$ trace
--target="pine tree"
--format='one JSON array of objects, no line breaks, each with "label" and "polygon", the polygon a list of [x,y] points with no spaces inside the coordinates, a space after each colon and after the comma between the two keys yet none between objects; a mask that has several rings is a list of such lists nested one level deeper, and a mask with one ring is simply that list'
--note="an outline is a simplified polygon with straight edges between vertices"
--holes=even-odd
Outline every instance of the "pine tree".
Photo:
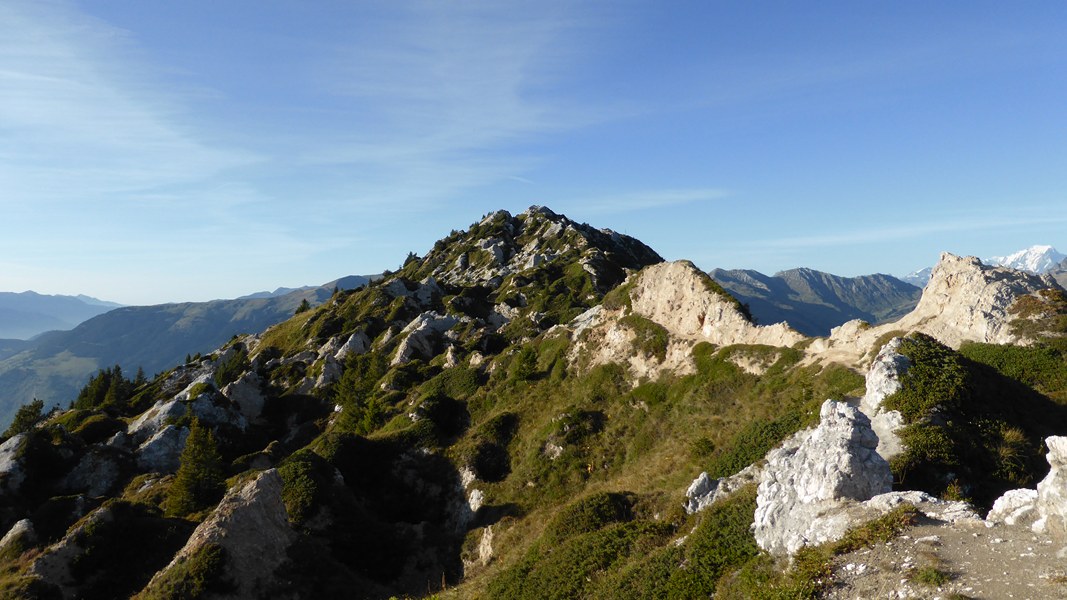
[{"label": "pine tree", "polygon": [[218,500],[225,488],[225,476],[215,437],[208,428],[201,425],[198,419],[194,418],[180,460],[180,465],[166,498],[165,507],[167,515],[182,517],[206,508]]},{"label": "pine tree", "polygon": [[296,309],[294,314],[300,314],[307,311],[311,308],[310,304],[306,298],[301,301],[300,305]]},{"label": "pine tree", "polygon": [[32,429],[35,424],[41,420],[43,408],[43,401],[35,398],[32,402],[19,408],[13,421],[9,428],[4,432],[3,437],[8,438],[18,434],[26,432]]}]

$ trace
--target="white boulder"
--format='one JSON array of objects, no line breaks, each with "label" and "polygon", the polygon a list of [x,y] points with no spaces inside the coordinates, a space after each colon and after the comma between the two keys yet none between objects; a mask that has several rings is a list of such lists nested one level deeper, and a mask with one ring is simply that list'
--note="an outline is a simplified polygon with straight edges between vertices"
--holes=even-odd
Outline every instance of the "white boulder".
[{"label": "white boulder", "polygon": [[791,555],[803,546],[817,544],[837,539],[854,524],[845,510],[848,506],[891,491],[892,477],[888,463],[875,451],[878,440],[870,426],[870,421],[860,410],[847,404],[827,400],[820,409],[820,425],[813,429],[801,432],[782,447],[768,453],[758,490],[753,530],[758,546],[774,554]]}]

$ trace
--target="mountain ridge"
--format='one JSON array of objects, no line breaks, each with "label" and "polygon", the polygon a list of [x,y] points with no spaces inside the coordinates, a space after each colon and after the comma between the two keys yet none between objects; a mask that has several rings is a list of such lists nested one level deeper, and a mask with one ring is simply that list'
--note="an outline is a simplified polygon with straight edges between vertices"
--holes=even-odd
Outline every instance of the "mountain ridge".
[{"label": "mountain ridge", "polygon": [[914,307],[921,294],[921,289],[889,275],[877,274],[854,277],[842,277],[808,268],[797,268],[779,272],[772,276],[749,270],[732,270],[714,269],[708,274],[740,301],[747,304],[759,323],[787,322],[798,331],[809,336],[827,336],[833,328],[853,319],[861,319],[873,324],[883,323],[901,317]]},{"label": "mountain ridge", "polygon": [[[240,335],[149,380],[130,381],[115,371],[100,372],[76,397],[73,409],[35,418],[31,406],[0,452],[0,555],[20,558],[0,572],[0,591],[89,597],[166,596],[192,583],[245,596],[382,598],[439,594],[457,598],[628,597],[754,597],[767,590],[806,599],[832,585],[833,554],[892,539],[920,514],[949,528],[952,514],[979,521],[973,510],[934,496],[971,492],[984,507],[1004,492],[1033,485],[1042,478],[1041,435],[1067,430],[1063,334],[1067,297],[1051,280],[945,253],[915,308],[895,322],[872,326],[855,319],[835,328],[830,338],[811,339],[782,324],[755,325],[738,299],[687,260],[667,262],[641,243],[535,207],[520,214],[493,213],[364,288],[337,293],[258,334]],[[871,530],[813,550],[796,569],[784,571],[761,548],[793,550],[816,539],[827,543],[874,518]],[[900,421],[879,421],[879,436],[897,435],[906,460],[886,461],[863,411],[900,411]],[[791,505],[819,501],[816,518],[790,521]],[[1009,358],[1021,353],[1041,377],[1011,372]],[[816,292],[824,278],[800,269],[795,275]],[[1056,515],[1054,497],[1041,498],[1043,515]],[[855,486],[861,476],[878,485]]]}]

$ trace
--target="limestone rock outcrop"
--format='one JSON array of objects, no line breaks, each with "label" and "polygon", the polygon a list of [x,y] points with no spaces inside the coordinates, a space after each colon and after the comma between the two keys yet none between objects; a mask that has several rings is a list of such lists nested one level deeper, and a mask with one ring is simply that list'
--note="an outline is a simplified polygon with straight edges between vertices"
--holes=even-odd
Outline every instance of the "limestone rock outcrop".
[{"label": "limestone rock outcrop", "polygon": [[986,521],[995,524],[1003,523],[1008,525],[1023,524],[1032,525],[1037,518],[1036,506],[1038,495],[1037,489],[1013,489],[1006,492],[996,500],[987,516]]},{"label": "limestone rock outcrop", "polygon": [[692,514],[704,510],[716,502],[729,496],[734,492],[748,484],[758,482],[763,469],[757,464],[750,465],[741,471],[731,476],[717,479],[710,478],[706,472],[702,472],[692,483],[686,491],[687,500],[683,505],[687,513]]},{"label": "limestone rock outcrop", "polygon": [[27,435],[23,433],[13,436],[0,445],[0,498],[5,495],[18,493],[26,476],[22,460],[19,452],[26,441]]},{"label": "limestone rock outcrop", "polygon": [[225,558],[224,577],[234,586],[233,595],[225,597],[252,598],[260,597],[270,584],[275,569],[286,560],[286,551],[298,535],[290,527],[282,496],[282,479],[275,469],[261,472],[256,478],[230,490],[207,519],[196,528],[185,545],[166,568],[159,572],[148,585],[148,589],[168,572],[206,545],[219,545],[224,551]]},{"label": "limestone rock outcrop", "polygon": [[828,400],[821,406],[819,426],[799,433],[781,447],[768,453],[759,486],[753,530],[758,546],[774,554],[791,555],[802,547],[838,539],[854,523],[845,509],[851,503],[858,503],[891,490],[892,478],[888,463],[875,451],[878,441],[867,417],[854,406]]},{"label": "limestone rock outcrop", "polygon": [[[804,336],[781,323],[768,326],[753,325],[742,312],[737,302],[719,290],[713,280],[689,261],[677,261],[652,265],[631,276],[622,291],[628,292],[629,308],[591,311],[579,316],[570,326],[581,332],[580,342],[572,346],[571,355],[573,360],[587,354],[592,365],[614,362],[626,363],[635,377],[656,377],[660,371],[667,370],[679,373],[693,372],[692,349],[695,344],[706,341],[716,345],[757,344],[789,347],[803,340]],[[639,334],[625,321],[628,314],[644,319],[665,330],[666,346],[660,358],[633,351]]]},{"label": "limestone rock outcrop", "polygon": [[175,473],[179,467],[181,454],[184,449],[186,440],[190,432],[188,428],[168,424],[136,449],[136,460],[138,467],[145,471],[161,473]]},{"label": "limestone rock outcrop", "polygon": [[408,336],[402,340],[391,362],[393,366],[405,364],[416,358],[422,358],[427,359],[436,356],[439,342],[443,333],[455,325],[460,321],[456,316],[444,315],[432,311],[421,314],[413,320],[401,331],[401,335]]},{"label": "limestone rock outcrop", "polygon": [[676,261],[649,266],[634,278],[634,286],[630,294],[633,311],[664,327],[675,337],[696,341],[706,341],[718,345],[741,344],[763,344],[775,346],[791,346],[805,338],[782,323],[769,326],[754,326],[742,313],[733,299],[714,290],[712,279],[688,261]]},{"label": "limestone rock outcrop", "polygon": [[1037,491],[1036,508],[1038,519],[1032,527],[1036,532],[1049,534],[1061,538],[1067,538],[1067,436],[1052,436],[1044,440],[1049,451],[1046,457],[1050,465],[1050,472],[1036,487]]},{"label": "limestone rock outcrop", "polygon": [[866,392],[859,407],[870,418],[872,427],[878,438],[877,452],[887,460],[901,453],[904,449],[896,431],[903,426],[903,417],[899,411],[884,409],[881,405],[884,399],[900,390],[902,377],[911,365],[909,359],[898,352],[903,339],[898,337],[892,339],[881,349],[869,368],[866,377]]},{"label": "limestone rock outcrop", "polygon": [[899,331],[903,334],[914,332],[924,333],[955,349],[966,341],[997,344],[1026,342],[1012,332],[1011,324],[1015,317],[1008,311],[1019,298],[1047,289],[1059,289],[1057,282],[1049,275],[1039,276],[1007,268],[985,266],[978,258],[958,256],[945,252],[935,267],[915,309],[897,321],[873,327],[859,321],[851,321],[833,330],[829,338],[817,341],[809,348],[814,357],[820,355],[822,359],[854,364],[862,360],[879,338],[891,332]]}]

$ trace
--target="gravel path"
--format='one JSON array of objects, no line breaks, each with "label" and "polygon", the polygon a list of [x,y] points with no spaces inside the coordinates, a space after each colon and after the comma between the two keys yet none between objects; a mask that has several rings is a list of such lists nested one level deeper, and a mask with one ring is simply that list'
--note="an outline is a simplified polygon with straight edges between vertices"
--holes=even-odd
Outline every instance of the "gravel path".
[{"label": "gravel path", "polygon": [[[1033,533],[1026,527],[1001,525],[989,528],[981,522],[947,525],[929,522],[913,527],[896,539],[883,545],[842,555],[834,561],[835,585],[824,597],[837,600],[851,599],[912,598],[951,600],[973,599],[994,600],[1004,599],[1067,600],[1067,545]],[[948,578],[942,583],[922,583],[918,578],[925,573],[927,581],[937,581],[939,572]]]}]

